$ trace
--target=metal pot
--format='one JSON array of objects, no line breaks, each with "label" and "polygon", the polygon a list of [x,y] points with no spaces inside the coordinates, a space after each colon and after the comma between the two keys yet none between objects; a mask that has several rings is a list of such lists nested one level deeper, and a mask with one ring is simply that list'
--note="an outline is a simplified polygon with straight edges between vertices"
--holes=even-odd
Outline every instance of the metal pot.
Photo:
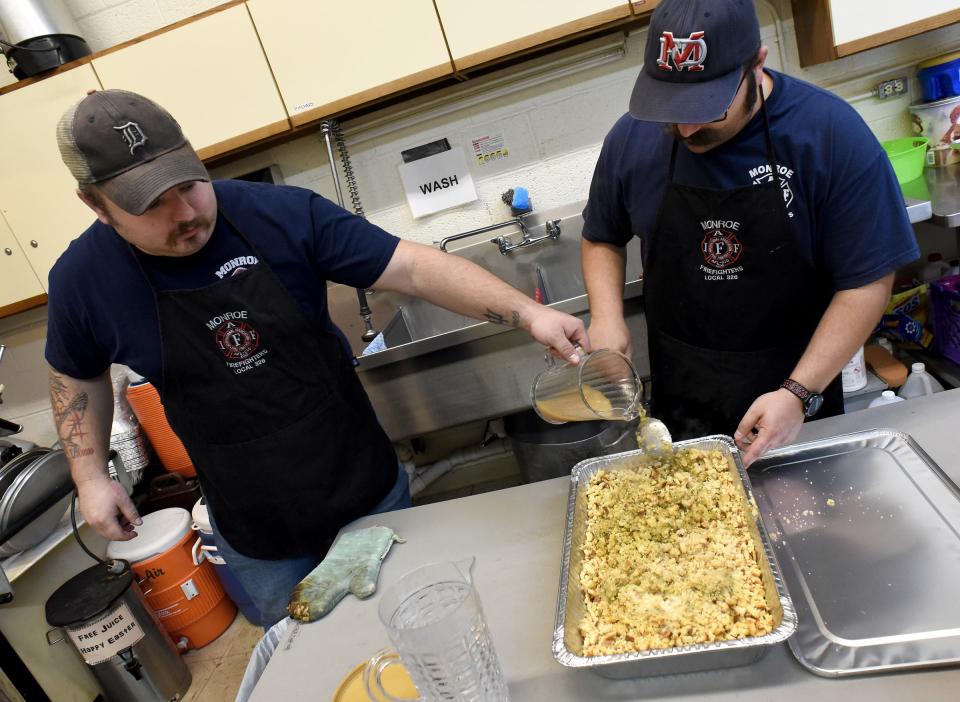
[{"label": "metal pot", "polygon": [[960,95],[930,103],[920,103],[910,106],[914,133],[930,138],[930,147],[927,153],[927,165],[938,167],[960,162],[960,153],[954,145],[960,146]]},{"label": "metal pot", "polygon": [[504,427],[511,440],[511,446],[525,482],[532,482],[569,475],[573,467],[582,460],[637,449],[636,433],[638,421],[625,422],[613,421],[573,422],[560,425],[547,423],[531,410],[504,417]]}]

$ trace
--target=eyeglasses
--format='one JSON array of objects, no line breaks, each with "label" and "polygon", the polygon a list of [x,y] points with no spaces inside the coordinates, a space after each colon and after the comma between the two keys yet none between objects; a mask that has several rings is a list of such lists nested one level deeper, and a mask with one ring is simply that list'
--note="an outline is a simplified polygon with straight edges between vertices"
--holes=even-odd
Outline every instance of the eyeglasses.
[{"label": "eyeglasses", "polygon": [[[737,94],[738,95],[744,81],[749,72],[750,71],[745,71],[743,74],[735,92],[734,99],[735,99]],[[724,121],[727,119],[729,108],[723,114],[720,118],[711,121],[710,124]]]}]

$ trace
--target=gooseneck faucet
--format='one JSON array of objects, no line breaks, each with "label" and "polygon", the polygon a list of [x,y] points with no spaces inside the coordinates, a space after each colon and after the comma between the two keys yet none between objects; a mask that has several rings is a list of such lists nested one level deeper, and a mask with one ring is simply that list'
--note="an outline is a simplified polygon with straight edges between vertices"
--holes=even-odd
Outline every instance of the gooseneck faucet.
[{"label": "gooseneck faucet", "polygon": [[[321,132],[324,138],[338,204],[345,209],[345,205],[334,154],[331,135],[336,143],[344,170],[350,197],[356,215],[366,218],[360,201],[355,178],[349,156],[340,126],[335,120],[323,120],[320,126]],[[369,343],[374,340],[378,333],[372,326],[372,312],[368,304],[366,290],[362,288],[356,288],[359,305],[359,310],[365,329],[361,336],[362,341]]]}]

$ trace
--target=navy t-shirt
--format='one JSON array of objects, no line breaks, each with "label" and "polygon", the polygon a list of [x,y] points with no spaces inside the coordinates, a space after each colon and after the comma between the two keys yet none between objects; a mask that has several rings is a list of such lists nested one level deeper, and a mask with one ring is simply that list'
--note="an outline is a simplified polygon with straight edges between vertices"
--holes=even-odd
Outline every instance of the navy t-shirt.
[{"label": "navy t-shirt", "polygon": [[[779,179],[787,207],[791,229],[806,260],[825,273],[835,290],[856,288],[874,281],[919,257],[919,249],[906,213],[903,196],[887,158],[874,135],[853,108],[833,94],[806,82],[768,70],[775,84],[766,104]],[[619,119],[605,139],[594,175],[584,216],[583,235],[587,240],[624,246],[633,235],[645,240],[655,228],[658,210],[666,188],[672,138],[663,125],[635,120],[628,114]],[[678,149],[674,181],[685,186],[719,189],[739,188],[770,180],[762,113],[758,112],[733,139],[703,154],[692,154],[681,144]]]},{"label": "navy t-shirt", "polygon": [[[150,256],[131,247],[110,227],[97,221],[72,243],[51,270],[49,278],[48,330],[45,354],[49,364],[59,372],[80,379],[94,378],[114,363],[125,364],[158,386],[161,379],[161,350],[157,315],[152,289],[133,257],[137,256],[158,290],[192,289],[209,285],[243,268],[259,263],[256,255],[223,217],[219,215],[211,238],[201,250],[187,257]],[[216,181],[213,185],[219,206],[259,251],[308,317],[341,337],[347,354],[351,348],[328,314],[326,283],[331,281],[357,287],[369,287],[380,277],[400,240],[311,191],[300,188],[239,181]]]}]

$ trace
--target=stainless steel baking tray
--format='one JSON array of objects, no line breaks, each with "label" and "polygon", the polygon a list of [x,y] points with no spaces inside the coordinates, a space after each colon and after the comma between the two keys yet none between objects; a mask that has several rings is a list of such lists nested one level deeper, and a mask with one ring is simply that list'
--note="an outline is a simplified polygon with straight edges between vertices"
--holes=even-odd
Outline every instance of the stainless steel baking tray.
[{"label": "stainless steel baking tray", "polygon": [[727,455],[729,468],[743,488],[743,508],[755,515],[753,535],[765,585],[767,601],[777,620],[776,629],[767,635],[720,642],[605,656],[582,657],[582,639],[577,626],[585,613],[584,598],[579,582],[582,559],[581,547],[586,531],[586,489],[592,476],[602,469],[613,470],[635,467],[650,459],[641,451],[632,451],[584,461],[574,467],[571,476],[553,649],[554,658],[564,666],[589,669],[605,677],[626,678],[687,672],[744,665],[758,660],[774,645],[786,639],[794,632],[797,622],[795,610],[783,582],[777,562],[753,500],[750,483],[741,462],[739,452],[731,438],[719,435],[675,443],[676,449],[695,448],[720,451]]},{"label": "stainless steel baking tray", "polygon": [[877,429],[792,446],[770,453],[751,468],[756,498],[799,612],[798,632],[788,642],[796,658],[812,672],[830,677],[960,663],[960,491],[910,436],[893,430]]}]

